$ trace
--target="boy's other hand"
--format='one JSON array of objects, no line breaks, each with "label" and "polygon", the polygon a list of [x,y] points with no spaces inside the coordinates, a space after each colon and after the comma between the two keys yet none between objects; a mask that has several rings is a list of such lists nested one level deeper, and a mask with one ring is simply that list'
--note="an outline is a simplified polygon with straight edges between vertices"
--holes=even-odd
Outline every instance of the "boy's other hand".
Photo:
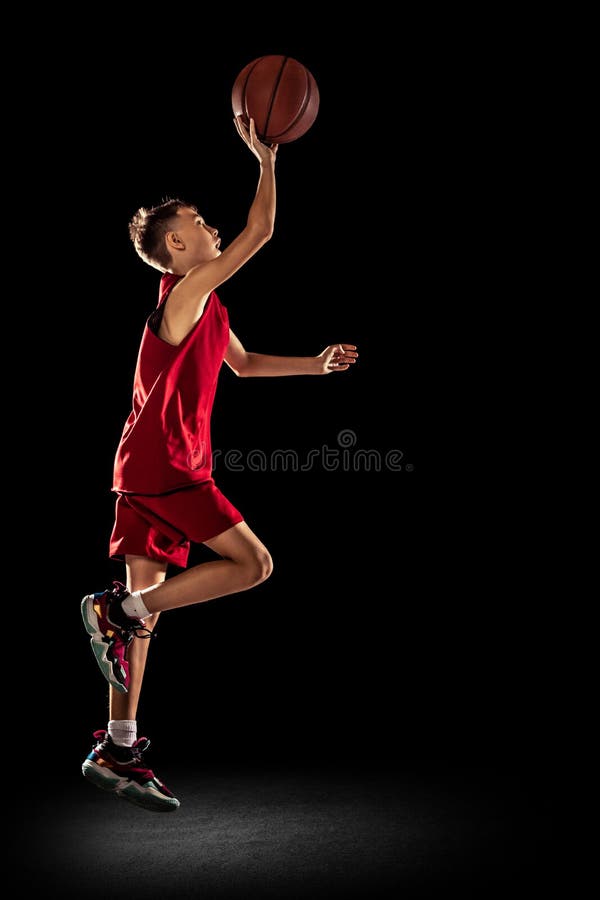
[{"label": "boy's other hand", "polygon": [[328,374],[334,371],[343,371],[348,369],[350,365],[354,364],[358,357],[355,345],[341,344],[327,346],[323,352],[316,357],[319,374]]}]

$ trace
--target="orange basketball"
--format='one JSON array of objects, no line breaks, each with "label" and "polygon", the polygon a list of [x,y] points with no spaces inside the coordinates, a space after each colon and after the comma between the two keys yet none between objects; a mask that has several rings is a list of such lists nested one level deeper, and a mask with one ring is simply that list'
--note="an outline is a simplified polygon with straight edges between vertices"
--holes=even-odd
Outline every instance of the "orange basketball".
[{"label": "orange basketball", "polygon": [[306,67],[293,58],[280,55],[268,55],[254,60],[243,68],[235,80],[232,92],[232,105],[235,116],[241,115],[244,123],[248,128],[250,118],[254,118],[257,135],[263,143],[290,143],[305,134],[315,121],[319,107],[319,92],[315,79]]}]

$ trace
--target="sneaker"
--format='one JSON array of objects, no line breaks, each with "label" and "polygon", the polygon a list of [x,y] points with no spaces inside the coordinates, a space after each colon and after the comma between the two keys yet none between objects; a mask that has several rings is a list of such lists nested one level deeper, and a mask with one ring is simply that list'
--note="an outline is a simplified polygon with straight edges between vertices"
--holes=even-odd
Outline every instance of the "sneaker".
[{"label": "sneaker", "polygon": [[106,679],[117,691],[123,693],[127,692],[129,684],[129,664],[127,658],[127,649],[134,636],[151,638],[152,632],[145,628],[143,620],[129,617],[121,609],[122,601],[130,594],[120,582],[114,581],[112,587],[101,593],[95,593],[84,597],[81,603],[81,612],[86,630],[91,636],[90,643],[99,666]]},{"label": "sneaker", "polygon": [[152,771],[144,766],[142,755],[150,745],[150,741],[144,737],[139,738],[131,748],[116,745],[105,730],[98,730],[92,736],[98,741],[82,765],[82,772],[85,778],[101,789],[115,793],[120,797],[146,809],[159,812],[174,811],[181,805],[169,790],[156,776]]}]

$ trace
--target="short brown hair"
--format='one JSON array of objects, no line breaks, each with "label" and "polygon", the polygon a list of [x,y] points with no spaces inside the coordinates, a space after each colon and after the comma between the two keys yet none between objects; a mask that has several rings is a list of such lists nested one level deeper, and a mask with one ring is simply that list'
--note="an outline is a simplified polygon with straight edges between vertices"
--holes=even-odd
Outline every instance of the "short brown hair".
[{"label": "short brown hair", "polygon": [[178,199],[168,199],[159,205],[148,209],[143,207],[138,210],[132,218],[129,224],[129,234],[139,256],[150,265],[164,272],[173,263],[165,242],[165,235],[172,227],[172,221],[181,208],[196,208],[192,205]]}]

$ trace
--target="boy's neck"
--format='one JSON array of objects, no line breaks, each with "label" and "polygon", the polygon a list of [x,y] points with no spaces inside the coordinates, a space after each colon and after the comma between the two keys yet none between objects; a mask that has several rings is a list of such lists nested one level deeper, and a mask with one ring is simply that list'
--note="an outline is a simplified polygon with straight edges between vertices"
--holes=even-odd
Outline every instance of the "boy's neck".
[{"label": "boy's neck", "polygon": [[193,266],[187,266],[189,267],[181,266],[176,267],[172,267],[166,271],[176,276],[182,277],[186,275],[190,271]]}]

